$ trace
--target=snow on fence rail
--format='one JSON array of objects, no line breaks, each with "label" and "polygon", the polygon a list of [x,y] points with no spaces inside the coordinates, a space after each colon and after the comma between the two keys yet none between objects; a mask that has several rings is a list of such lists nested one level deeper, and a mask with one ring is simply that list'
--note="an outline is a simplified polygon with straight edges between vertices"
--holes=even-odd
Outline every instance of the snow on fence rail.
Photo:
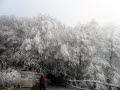
[{"label": "snow on fence rail", "polygon": [[96,84],[101,84],[106,86],[118,88],[116,89],[120,90],[120,85],[117,85],[103,82],[95,80],[67,80],[71,83],[69,85],[71,85],[71,86],[81,90],[88,90],[90,89],[82,88],[81,88],[76,85],[74,86],[72,83],[75,82],[73,83],[82,82],[90,82],[95,84],[98,83]]}]

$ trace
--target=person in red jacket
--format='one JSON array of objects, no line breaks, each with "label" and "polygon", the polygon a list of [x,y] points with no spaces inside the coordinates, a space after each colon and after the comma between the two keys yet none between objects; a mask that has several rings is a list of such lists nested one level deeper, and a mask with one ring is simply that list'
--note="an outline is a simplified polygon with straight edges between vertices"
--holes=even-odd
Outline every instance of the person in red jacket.
[{"label": "person in red jacket", "polygon": [[40,90],[45,90],[46,86],[45,88],[46,78],[43,73],[40,78]]}]

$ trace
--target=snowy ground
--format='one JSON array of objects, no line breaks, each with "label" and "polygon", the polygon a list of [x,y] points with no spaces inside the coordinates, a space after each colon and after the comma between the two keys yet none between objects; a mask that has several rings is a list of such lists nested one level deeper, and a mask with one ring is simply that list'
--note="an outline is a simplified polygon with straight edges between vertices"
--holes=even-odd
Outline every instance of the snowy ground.
[{"label": "snowy ground", "polygon": [[[53,86],[55,87],[51,86],[46,89],[47,90],[70,90],[70,89],[63,87],[57,87]],[[10,90],[32,90],[28,88],[18,88],[16,89],[7,89]],[[37,90],[39,90],[38,88]]]}]

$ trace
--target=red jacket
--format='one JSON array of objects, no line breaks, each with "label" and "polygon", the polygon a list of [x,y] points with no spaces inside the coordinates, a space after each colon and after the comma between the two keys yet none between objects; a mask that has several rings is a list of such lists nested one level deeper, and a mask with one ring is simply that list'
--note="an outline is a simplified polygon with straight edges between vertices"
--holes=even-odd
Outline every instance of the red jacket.
[{"label": "red jacket", "polygon": [[46,77],[44,75],[42,78],[43,81],[46,81]]}]

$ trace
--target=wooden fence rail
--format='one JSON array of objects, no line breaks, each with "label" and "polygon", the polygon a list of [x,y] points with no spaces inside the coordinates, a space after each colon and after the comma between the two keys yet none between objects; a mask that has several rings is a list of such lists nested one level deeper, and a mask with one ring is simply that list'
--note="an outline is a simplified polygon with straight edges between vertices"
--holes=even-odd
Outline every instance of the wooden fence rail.
[{"label": "wooden fence rail", "polygon": [[110,87],[114,87],[118,89],[116,90],[120,90],[120,85],[112,84],[99,81],[95,80],[67,80],[69,81],[71,86],[80,90],[88,90],[90,89],[80,88],[79,86],[71,84],[73,83],[82,82],[80,83],[84,82],[88,82],[96,84],[100,84]]}]

